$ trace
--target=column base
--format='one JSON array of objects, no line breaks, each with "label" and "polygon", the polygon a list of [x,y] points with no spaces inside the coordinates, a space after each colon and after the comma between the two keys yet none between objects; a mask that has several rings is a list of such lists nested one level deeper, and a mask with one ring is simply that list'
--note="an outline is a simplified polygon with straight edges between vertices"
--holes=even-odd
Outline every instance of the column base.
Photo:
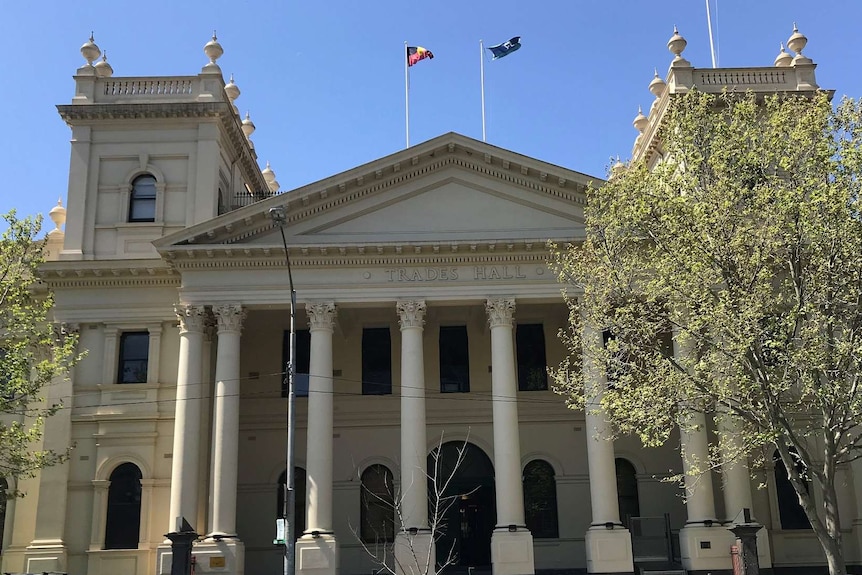
[{"label": "column base", "polygon": [[523,527],[518,527],[516,531],[511,531],[507,528],[497,528],[492,532],[491,543],[492,571],[494,575],[534,575],[535,571],[533,540],[530,531]]},{"label": "column base", "polygon": [[608,529],[605,525],[591,526],[586,533],[585,540],[587,567],[587,573],[634,573],[631,535],[628,529],[620,525],[614,525],[612,529]]},{"label": "column base", "polygon": [[397,533],[394,543],[395,571],[398,575],[424,575],[435,572],[436,550],[434,539],[429,530],[412,535],[406,532]]},{"label": "column base", "polygon": [[316,537],[306,534],[296,542],[295,553],[295,566],[297,575],[337,575],[339,563],[337,541],[333,535],[320,535]]},{"label": "column base", "polygon": [[[223,539],[219,541],[209,540],[194,544],[192,554],[195,567],[195,573],[217,573],[225,575],[244,575],[244,543],[238,539]],[[172,553],[170,544],[161,544],[157,549],[157,575],[171,575]]]},{"label": "column base", "polygon": [[55,572],[65,572],[67,565],[67,559],[68,551],[63,541],[59,539],[55,540],[34,540],[26,548],[24,554],[24,566],[26,571],[32,573]]},{"label": "column base", "polygon": [[722,573],[732,573],[732,562],[730,552],[730,547],[735,544],[735,536],[723,526],[717,523],[707,526],[701,523],[685,525],[679,532],[681,560],[684,568],[689,571],[711,571],[715,575]]}]

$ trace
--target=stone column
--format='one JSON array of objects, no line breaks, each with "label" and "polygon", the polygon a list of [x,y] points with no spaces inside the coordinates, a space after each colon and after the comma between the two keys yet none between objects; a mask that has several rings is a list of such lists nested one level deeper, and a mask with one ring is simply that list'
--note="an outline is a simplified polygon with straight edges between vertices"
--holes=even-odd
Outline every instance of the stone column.
[{"label": "stone column", "polygon": [[[742,515],[743,509],[748,509],[750,513],[749,517],[756,522],[753,513],[753,503],[750,472],[745,456],[739,457],[741,445],[737,432],[737,425],[724,414],[721,414],[718,423],[721,440],[720,448],[722,455],[722,489],[725,511],[723,525],[729,528],[744,520]],[[767,530],[763,528],[756,532],[757,545],[759,564],[761,568],[771,568],[771,555]]]},{"label": "stone column", "polygon": [[486,300],[486,308],[491,333],[492,401],[497,524],[492,535],[492,563],[494,575],[528,575],[535,573],[532,536],[525,524],[517,401],[517,385],[513,333],[513,322],[515,302],[511,297]]},{"label": "stone column", "polygon": [[585,536],[588,573],[630,573],[634,571],[630,532],[620,522],[614,446],[607,420],[598,412],[607,383],[594,355],[603,345],[601,332],[589,326],[583,329],[583,370],[586,400],[585,413],[585,427],[592,516],[591,525]]},{"label": "stone column", "polygon": [[396,569],[398,573],[407,575],[420,573],[428,558],[433,562],[435,557],[434,539],[428,523],[427,451],[423,336],[426,305],[424,301],[397,301],[401,333],[401,424],[401,496],[400,500],[402,525],[396,536]]},{"label": "stone column", "polygon": [[333,381],[332,376],[333,358],[332,341],[336,308],[333,302],[311,303],[306,306],[310,331],[310,354],[306,464],[307,496],[306,531],[296,545],[296,570],[301,575],[334,575],[338,568],[338,547],[333,531],[332,513],[333,417]]},{"label": "stone column", "polygon": [[245,312],[240,304],[229,304],[212,307],[218,326],[213,427],[213,470],[211,503],[212,511],[210,518],[212,525],[208,537],[236,537],[236,514],[240,393],[240,336]]},{"label": "stone column", "polygon": [[[687,522],[680,532],[680,549],[683,566],[690,571],[727,570],[732,569],[730,554],[730,547],[735,541],[733,534],[722,526],[716,516],[713,485],[709,461],[709,453],[706,416],[701,412],[681,406],[687,420],[685,425],[680,427],[680,448],[684,477],[684,485]],[[675,336],[673,344],[675,356],[683,358],[690,351],[682,347]]]},{"label": "stone column", "polygon": [[175,310],[180,322],[180,336],[171,478],[171,493],[168,532],[175,530],[177,518],[183,517],[192,522],[197,516],[199,474],[198,469],[200,439],[198,433],[201,414],[200,396],[202,383],[202,350],[206,311],[203,306],[189,305],[176,305]]}]

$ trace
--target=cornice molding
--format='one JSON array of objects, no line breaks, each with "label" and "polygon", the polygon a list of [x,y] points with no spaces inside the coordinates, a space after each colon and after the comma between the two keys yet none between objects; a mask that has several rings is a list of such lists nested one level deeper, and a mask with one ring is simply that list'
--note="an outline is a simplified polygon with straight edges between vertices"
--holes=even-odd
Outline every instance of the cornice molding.
[{"label": "cornice molding", "polygon": [[239,153],[241,167],[250,185],[266,191],[266,182],[257,163],[257,156],[241,129],[241,118],[229,102],[161,102],[163,103],[82,104],[58,105],[57,109],[62,119],[70,126],[83,122],[153,119],[174,119],[178,118],[201,119],[218,119],[231,146]]},{"label": "cornice molding", "polygon": [[43,264],[39,270],[40,280],[50,288],[61,287],[65,288],[96,287],[179,287],[181,280],[172,267],[159,260],[146,260],[139,263],[126,260],[105,261],[77,260],[75,261],[54,261]]},{"label": "cornice molding", "polygon": [[[296,268],[370,267],[428,265],[458,265],[508,263],[547,263],[550,254],[545,241],[531,242],[472,242],[441,244],[384,244],[369,246],[355,245],[333,246],[311,246],[299,248],[290,248],[291,264]],[[237,269],[284,268],[284,248],[255,247],[212,249],[198,249],[184,246],[164,252],[165,259],[178,271],[189,269]]]}]

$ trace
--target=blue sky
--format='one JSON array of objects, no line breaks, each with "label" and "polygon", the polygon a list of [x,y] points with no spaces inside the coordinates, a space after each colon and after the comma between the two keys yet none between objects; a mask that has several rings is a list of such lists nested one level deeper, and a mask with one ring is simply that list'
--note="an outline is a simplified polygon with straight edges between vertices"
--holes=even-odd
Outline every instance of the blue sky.
[{"label": "blue sky", "polygon": [[[486,65],[488,143],[592,175],[604,176],[611,157],[628,158],[636,133],[630,124],[640,104],[646,110],[653,99],[646,88],[656,67],[663,77],[672,58],[665,45],[676,24],[689,43],[684,55],[697,67],[711,66],[704,0],[603,0],[394,1],[390,0],[268,1],[187,0],[135,2],[98,0],[33,2],[6,0],[0,3],[0,36],[8,50],[0,62],[0,103],[7,117],[0,141],[1,213],[16,207],[20,214],[45,213],[66,193],[70,134],[53,106],[70,102],[74,90],[73,73],[83,62],[79,49],[92,30],[118,76],[194,75],[207,61],[201,49],[215,28],[226,53],[219,62],[226,77],[233,73],[242,93],[236,103],[243,114],[248,110],[258,129],[253,137],[262,167],[269,159],[283,188],[290,190],[404,148],[404,41],[431,49],[436,57],[411,68],[411,143],[417,143],[450,131],[481,139],[478,40],[490,45],[520,34],[523,48],[515,54]],[[855,0],[785,1],[711,0],[720,67],[771,65],[779,46],[791,33],[794,20],[810,41],[804,52],[816,62],[818,83],[840,95],[862,96],[858,42],[862,3]]]}]

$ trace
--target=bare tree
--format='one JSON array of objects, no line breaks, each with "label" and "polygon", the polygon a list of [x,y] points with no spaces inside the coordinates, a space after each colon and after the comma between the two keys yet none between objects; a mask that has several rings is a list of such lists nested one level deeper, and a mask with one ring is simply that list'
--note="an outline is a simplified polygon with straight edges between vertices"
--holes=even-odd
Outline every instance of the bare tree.
[{"label": "bare tree", "polygon": [[[465,458],[469,441],[465,439],[456,450],[456,457],[444,467],[443,456],[444,436],[442,432],[437,446],[429,457],[431,465],[427,472],[429,507],[428,520],[431,537],[420,537],[417,529],[406,529],[404,518],[404,486],[396,487],[389,476],[385,480],[384,489],[370,488],[364,481],[361,487],[363,508],[374,515],[370,522],[353,531],[365,551],[379,567],[378,573],[388,573],[392,575],[438,575],[459,560],[454,540],[444,552],[438,556],[437,547],[447,534],[448,529],[458,527],[448,525],[447,516],[452,507],[460,498],[471,494],[475,489],[462,493],[452,493],[453,481]],[[361,527],[371,529],[375,535],[373,543]],[[374,511],[386,511],[386,515]],[[437,556],[443,557],[439,562]]]}]

